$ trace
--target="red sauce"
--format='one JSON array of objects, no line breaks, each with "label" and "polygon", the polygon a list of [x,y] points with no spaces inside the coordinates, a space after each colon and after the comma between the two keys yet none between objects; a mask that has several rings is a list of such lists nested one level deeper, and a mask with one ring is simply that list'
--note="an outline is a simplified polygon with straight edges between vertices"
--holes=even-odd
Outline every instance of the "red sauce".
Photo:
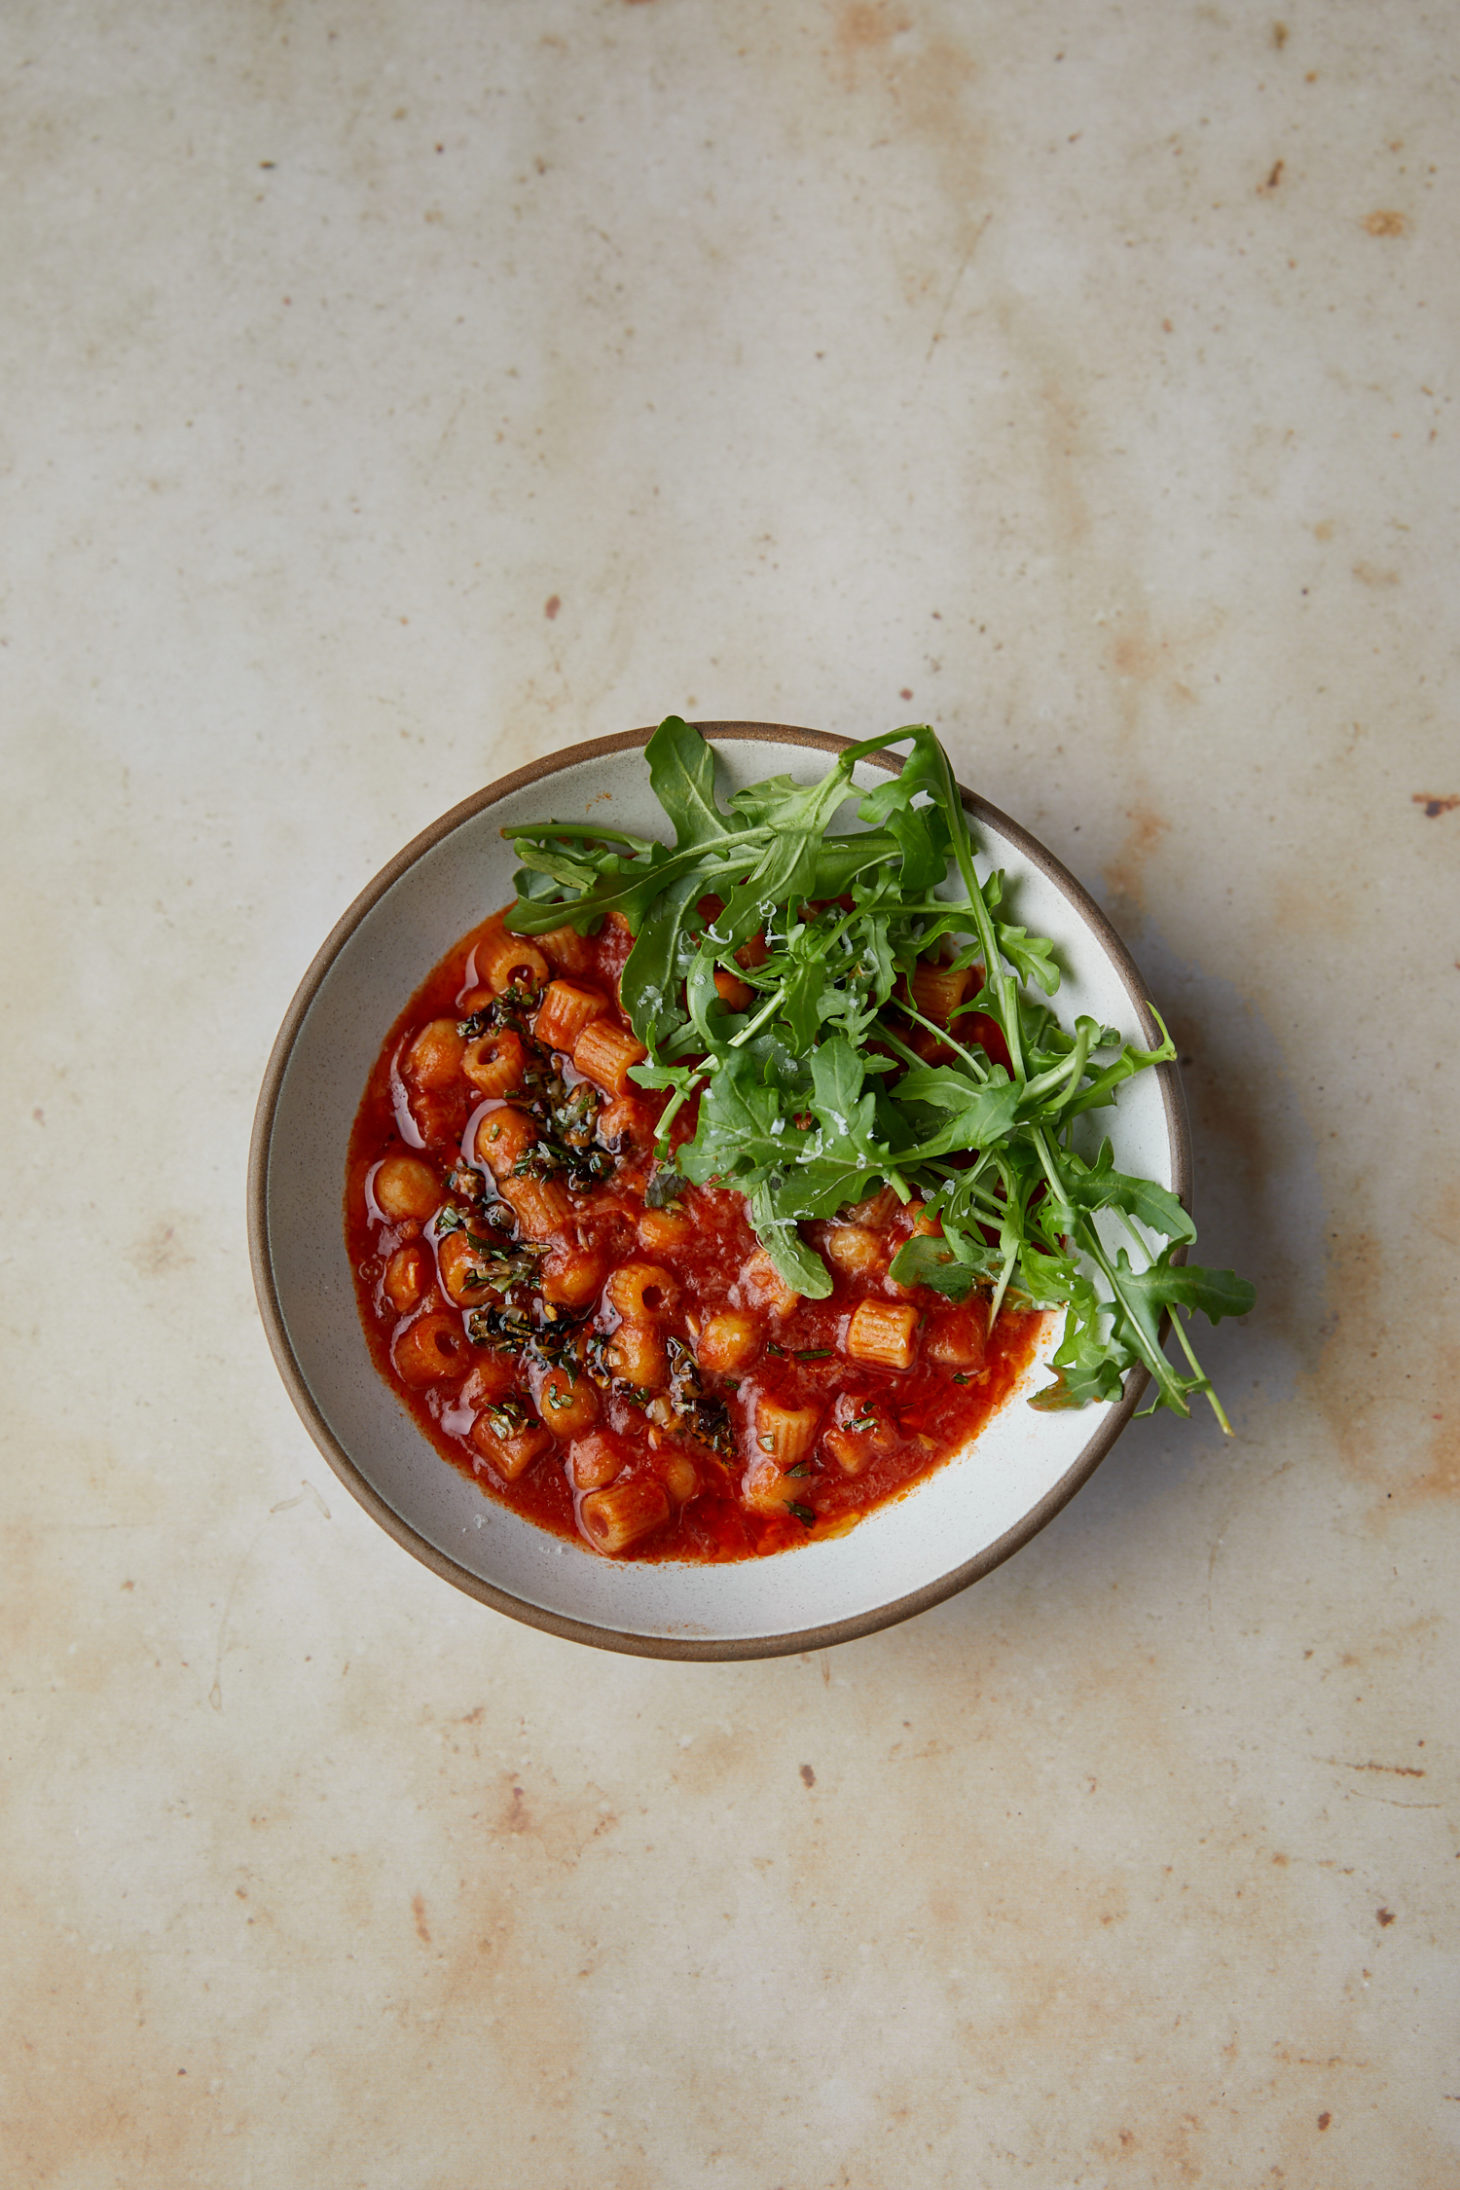
[{"label": "red sauce", "polygon": [[[788,1300],[760,1252],[738,1193],[684,1185],[655,1161],[654,1130],[666,1098],[622,1082],[613,1095],[532,1031],[548,980],[587,997],[599,1035],[583,1059],[632,1041],[616,987],[631,938],[612,924],[596,939],[542,937],[523,951],[537,982],[493,995],[492,962],[506,938],[498,915],[448,953],[395,1021],[370,1077],[350,1139],[344,1222],[362,1319],[376,1364],[440,1455],[529,1521],[618,1556],[706,1561],[765,1555],[841,1529],[928,1473],[976,1436],[1028,1367],[1042,1318],[1005,1309],[989,1333],[982,1301],[957,1308],[932,1292],[895,1285],[886,1267],[922,1214],[885,1193],[839,1221],[801,1227],[833,1273],[829,1298]],[[673,1121],[675,1146],[694,1132],[692,1107]]]}]

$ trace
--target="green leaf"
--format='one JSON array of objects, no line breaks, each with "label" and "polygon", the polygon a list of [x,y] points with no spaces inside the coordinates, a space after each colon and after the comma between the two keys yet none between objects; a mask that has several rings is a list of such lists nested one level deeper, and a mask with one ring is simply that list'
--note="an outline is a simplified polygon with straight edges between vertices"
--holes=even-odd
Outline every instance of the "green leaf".
[{"label": "green leaf", "polygon": [[956,1302],[963,1302],[974,1290],[980,1274],[974,1267],[956,1258],[948,1241],[934,1236],[915,1235],[905,1242],[891,1261],[888,1274],[900,1285],[929,1287]]},{"label": "green leaf", "polygon": [[1164,1254],[1144,1270],[1133,1270],[1123,1249],[1117,1257],[1122,1294],[1139,1304],[1147,1328],[1154,1334],[1161,1311],[1179,1306],[1203,1313],[1214,1325],[1227,1317],[1243,1317],[1255,1307],[1256,1295],[1254,1286],[1231,1271],[1168,1262]]},{"label": "green leaf", "polygon": [[715,798],[715,754],[708,743],[680,717],[671,715],[663,720],[645,747],[651,786],[675,830],[678,849],[712,842],[727,835],[727,825]]},{"label": "green leaf", "polygon": [[1120,1209],[1176,1243],[1195,1241],[1196,1227],[1177,1198],[1158,1183],[1115,1170],[1111,1142],[1103,1140],[1094,1166],[1087,1166],[1075,1152],[1067,1152],[1062,1169],[1062,1181],[1068,1201],[1074,1206],[1092,1212],[1107,1208]]},{"label": "green leaf", "polygon": [[645,1189],[645,1206],[652,1209],[663,1209],[668,1207],[683,1195],[689,1182],[670,1166],[656,1164]]},{"label": "green leaf", "polygon": [[783,1281],[805,1297],[815,1299],[827,1298],[832,1291],[832,1280],[824,1262],[800,1237],[794,1226],[778,1218],[766,1189],[762,1187],[753,1192],[750,1198],[752,1224],[763,1248]]}]

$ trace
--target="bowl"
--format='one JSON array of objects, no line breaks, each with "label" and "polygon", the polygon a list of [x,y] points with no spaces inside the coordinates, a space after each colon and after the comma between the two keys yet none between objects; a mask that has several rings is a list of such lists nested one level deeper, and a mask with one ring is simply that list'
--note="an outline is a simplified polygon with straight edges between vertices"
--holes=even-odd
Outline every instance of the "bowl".
[{"label": "bowl", "polygon": [[[250,1247],[261,1315],[281,1375],[307,1429],[347,1488],[394,1539],[439,1576],[499,1611],[569,1639],[642,1655],[720,1660],[819,1649],[912,1616],[982,1578],[1041,1530],[1091,1475],[1135,1410],[1146,1377],[1133,1373],[1120,1400],[1075,1412],[1039,1412],[1023,1402],[1045,1380],[1059,1328],[1052,1317],[1022,1385],[974,1443],[844,1534],[765,1558],[720,1564],[616,1561],[535,1528],[441,1459],[372,1364],[360,1322],[342,1227],[347,1140],[366,1079],[390,1024],[420,981],[461,935],[512,896],[513,857],[499,830],[508,823],[591,814],[641,835],[665,832],[641,756],[648,729],[586,742],[512,773],[450,811],[407,845],[362,892],[323,944],[293,999],[269,1060],[255,1119],[249,1178]],[[1092,898],[1030,833],[980,798],[965,793],[982,871],[1004,869],[1018,922],[1055,940],[1065,977],[1057,1003],[1063,1017],[1085,1012],[1148,1045],[1159,1039],[1134,962]],[[1121,1169],[1147,1175],[1188,1199],[1190,1164],[1184,1101],[1175,1068],[1161,1065],[1129,1082],[1101,1120]],[[814,781],[848,740],[814,730],[749,723],[698,724],[716,748],[725,792],[773,773]],[[872,788],[886,763],[859,764],[854,781]]]}]

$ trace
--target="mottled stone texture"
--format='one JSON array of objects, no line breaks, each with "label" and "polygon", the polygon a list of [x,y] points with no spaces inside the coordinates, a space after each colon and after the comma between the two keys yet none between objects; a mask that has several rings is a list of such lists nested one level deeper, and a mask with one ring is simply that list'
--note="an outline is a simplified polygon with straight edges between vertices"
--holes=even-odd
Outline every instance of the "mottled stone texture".
[{"label": "mottled stone texture", "polygon": [[[1213,2186],[1441,2190],[1460,2179],[1456,1972],[1456,1039],[1460,745],[1456,730],[1457,14],[1416,0],[1294,7],[932,0],[370,0],[359,6],[12,0],[3,44],[4,892],[4,1112],[0,2174],[28,2190],[327,2185],[333,2190],[883,2190]],[[310,954],[358,886],[423,823],[507,766],[674,709],[866,732],[929,717],[979,789],[1041,833],[1115,912],[1183,1043],[1207,1249],[1260,1281],[1259,1312],[1209,1345],[1238,1430],[1142,1422],[1047,1534],[959,1602],[820,1660],[702,1668],[603,1658],[493,1617],[413,1565],[349,1501],[296,1423],[259,1335],[244,1248],[242,1175],[252,1104],[274,1029]]]}]

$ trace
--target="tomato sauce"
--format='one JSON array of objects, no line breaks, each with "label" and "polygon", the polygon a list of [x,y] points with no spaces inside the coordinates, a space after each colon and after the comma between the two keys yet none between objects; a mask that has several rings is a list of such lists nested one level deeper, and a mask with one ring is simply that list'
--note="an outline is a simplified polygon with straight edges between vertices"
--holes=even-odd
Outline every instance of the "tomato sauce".
[{"label": "tomato sauce", "polygon": [[[498,915],[463,940],[429,975],[391,1028],[366,1087],[349,1144],[344,1223],[362,1320],[375,1363],[441,1456],[532,1523],[616,1557],[710,1561],[765,1555],[843,1530],[973,1440],[1028,1367],[1042,1318],[1004,1308],[991,1332],[979,1297],[957,1307],[930,1290],[896,1285],[887,1264],[923,1217],[886,1191],[835,1221],[800,1227],[833,1276],[824,1300],[790,1295],[759,1248],[739,1193],[683,1183],[654,1142],[665,1099],[627,1078],[638,1048],[618,1001],[618,978],[632,938],[612,922],[596,937],[511,938]],[[694,1133],[692,1104],[672,1121],[672,1146]]]}]

